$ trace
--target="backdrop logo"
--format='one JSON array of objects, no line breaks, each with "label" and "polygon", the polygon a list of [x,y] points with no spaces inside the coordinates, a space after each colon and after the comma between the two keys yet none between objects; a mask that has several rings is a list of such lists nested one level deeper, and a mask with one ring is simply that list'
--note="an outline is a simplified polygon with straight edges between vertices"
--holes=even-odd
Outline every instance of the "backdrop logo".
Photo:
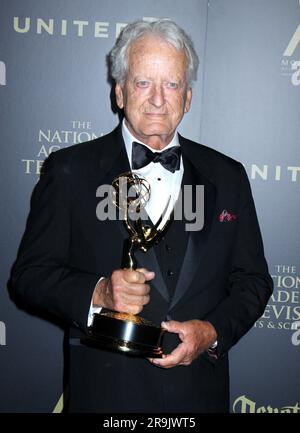
[{"label": "backdrop logo", "polygon": [[280,165],[260,164],[244,164],[247,171],[251,180],[272,181],[279,181],[296,182],[300,180],[300,166],[290,165],[284,166]]},{"label": "backdrop logo", "polygon": [[300,331],[295,323],[300,324],[300,303],[299,298],[300,278],[297,274],[296,270],[296,266],[288,265],[276,265],[274,275],[272,275],[274,282],[274,292],[270,299],[262,316],[254,325],[257,328],[265,328],[277,330],[283,330],[287,331],[296,330],[293,334],[292,343],[297,345],[300,338]]},{"label": "backdrop logo", "polygon": [[239,397],[234,401],[233,406],[233,412],[236,413],[300,413],[300,407],[298,402],[293,405],[289,405],[281,407],[274,407],[270,405],[262,406],[258,406],[256,402],[250,399],[244,395]]},{"label": "backdrop logo", "polygon": [[39,175],[44,161],[51,153],[60,149],[74,144],[92,140],[100,136],[92,131],[92,122],[86,121],[72,120],[67,128],[59,130],[45,129],[40,129],[38,132],[38,152],[31,158],[25,158],[21,160],[25,174],[30,174]]},{"label": "backdrop logo", "polygon": [[300,41],[300,24],[299,24],[296,30],[288,44],[288,45],[285,50],[283,55],[289,57],[293,55]]},{"label": "backdrop logo", "polygon": [[[29,33],[35,33],[39,35],[45,34],[51,36],[55,35],[66,36],[72,36],[83,37],[87,36],[97,38],[108,38],[111,31],[114,32],[114,36],[117,38],[119,34],[127,24],[122,22],[112,23],[105,21],[94,21],[77,19],[75,20],[60,19],[48,18],[49,19],[39,18],[34,19],[30,17],[21,18],[16,16],[13,19],[13,30],[18,33],[22,34]],[[143,17],[143,21],[152,21],[157,18],[152,17]]]},{"label": "backdrop logo", "polygon": [[290,77],[290,81],[294,86],[298,86],[300,83],[300,62],[299,58],[293,56],[299,52],[300,44],[300,24],[299,24],[288,43],[284,51],[282,60],[281,65],[282,75]]},{"label": "backdrop logo", "polygon": [[5,346],[6,344],[6,326],[4,322],[0,321],[0,346]]},{"label": "backdrop logo", "polygon": [[5,86],[6,84],[6,66],[4,62],[2,61],[0,61],[0,85]]}]

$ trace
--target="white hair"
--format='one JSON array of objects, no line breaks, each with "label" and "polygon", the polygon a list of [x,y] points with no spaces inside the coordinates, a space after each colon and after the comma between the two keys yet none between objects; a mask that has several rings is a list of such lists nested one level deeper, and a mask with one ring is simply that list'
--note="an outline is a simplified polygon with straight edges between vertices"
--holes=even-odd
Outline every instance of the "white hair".
[{"label": "white hair", "polygon": [[160,20],[149,22],[141,21],[137,21],[127,25],[122,31],[109,55],[110,65],[110,72],[113,79],[123,85],[125,81],[128,70],[128,50],[131,44],[139,38],[143,36],[155,36],[169,43],[179,51],[184,50],[186,55],[188,64],[186,74],[188,85],[191,86],[193,81],[196,81],[197,77],[197,72],[199,60],[192,41],[185,31],[174,22],[167,19],[160,19]]}]

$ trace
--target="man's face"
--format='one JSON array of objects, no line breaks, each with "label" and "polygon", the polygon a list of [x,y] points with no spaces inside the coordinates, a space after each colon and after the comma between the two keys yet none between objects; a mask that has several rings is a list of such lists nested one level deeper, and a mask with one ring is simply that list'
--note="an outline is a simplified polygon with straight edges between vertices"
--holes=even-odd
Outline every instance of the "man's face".
[{"label": "man's face", "polygon": [[185,113],[189,111],[192,95],[191,89],[187,86],[186,75],[187,60],[184,51],[178,51],[171,45],[155,37],[146,36],[135,41],[129,49],[128,58],[128,73],[123,87],[117,82],[116,87],[116,98],[119,108],[124,108],[126,123],[130,131],[136,138],[154,148],[160,149],[166,146],[171,140],[177,127]]}]

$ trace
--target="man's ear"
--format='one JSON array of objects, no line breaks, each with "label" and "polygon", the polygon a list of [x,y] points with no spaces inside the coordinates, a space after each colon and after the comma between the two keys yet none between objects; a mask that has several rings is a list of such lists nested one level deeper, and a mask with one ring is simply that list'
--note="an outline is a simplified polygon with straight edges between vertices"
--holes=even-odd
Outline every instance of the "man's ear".
[{"label": "man's ear", "polygon": [[187,91],[185,105],[184,109],[184,113],[187,113],[189,111],[192,99],[192,90],[190,86]]},{"label": "man's ear", "polygon": [[117,82],[115,88],[116,102],[119,108],[122,109],[123,109],[124,105],[123,94],[122,88],[120,84],[120,83]]}]

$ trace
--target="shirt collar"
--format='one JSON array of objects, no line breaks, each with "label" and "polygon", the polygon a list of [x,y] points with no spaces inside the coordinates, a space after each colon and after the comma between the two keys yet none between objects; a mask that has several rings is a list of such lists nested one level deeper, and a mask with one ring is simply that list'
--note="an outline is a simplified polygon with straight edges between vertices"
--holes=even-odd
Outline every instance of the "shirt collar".
[{"label": "shirt collar", "polygon": [[[132,144],[133,141],[138,142],[142,144],[148,148],[153,151],[153,149],[141,141],[137,139],[132,135],[127,126],[125,122],[125,118],[124,117],[122,124],[122,133],[128,158],[131,167]],[[180,146],[177,130],[176,130],[172,140],[171,141],[164,149],[160,150],[156,150],[156,152],[162,152],[162,151],[174,146]]]}]

